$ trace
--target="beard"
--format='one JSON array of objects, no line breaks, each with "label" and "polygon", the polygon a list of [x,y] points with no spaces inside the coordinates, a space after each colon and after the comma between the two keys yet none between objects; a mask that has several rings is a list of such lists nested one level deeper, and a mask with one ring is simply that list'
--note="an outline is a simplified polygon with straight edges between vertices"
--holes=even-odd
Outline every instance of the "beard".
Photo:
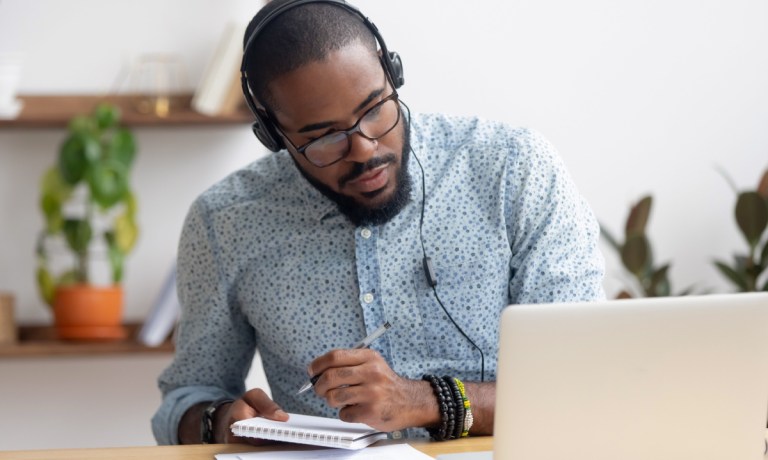
[{"label": "beard", "polygon": [[[401,164],[395,175],[395,189],[391,196],[383,203],[375,207],[370,207],[359,203],[353,198],[335,191],[308,174],[296,163],[297,168],[304,177],[309,182],[324,195],[335,203],[340,212],[351,222],[356,226],[366,225],[373,226],[384,224],[396,216],[405,206],[409,200],[412,186],[410,176],[408,172],[408,162],[410,154],[410,137],[409,126],[405,124],[402,137],[403,145],[401,155]],[[394,153],[388,153],[374,158],[365,163],[356,163],[353,170],[339,180],[340,186],[379,166],[389,163],[395,163],[397,159]],[[382,189],[362,194],[371,199],[382,192]]]}]

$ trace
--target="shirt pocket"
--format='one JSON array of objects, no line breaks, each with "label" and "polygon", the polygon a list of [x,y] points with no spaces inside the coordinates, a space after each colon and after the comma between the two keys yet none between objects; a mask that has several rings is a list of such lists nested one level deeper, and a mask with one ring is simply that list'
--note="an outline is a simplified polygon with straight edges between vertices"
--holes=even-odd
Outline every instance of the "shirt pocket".
[{"label": "shirt pocket", "polygon": [[420,302],[421,315],[428,355],[432,358],[448,361],[462,361],[476,357],[480,362],[480,353],[474,346],[480,347],[491,341],[495,329],[494,318],[484,312],[474,311],[474,306],[460,305],[453,303],[445,304],[438,291],[437,298],[432,291],[428,298]]}]

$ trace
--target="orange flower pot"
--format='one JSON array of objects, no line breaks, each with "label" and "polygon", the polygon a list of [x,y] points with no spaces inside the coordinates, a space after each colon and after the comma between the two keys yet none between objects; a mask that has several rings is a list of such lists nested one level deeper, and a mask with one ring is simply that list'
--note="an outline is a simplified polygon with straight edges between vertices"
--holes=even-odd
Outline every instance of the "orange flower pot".
[{"label": "orange flower pot", "polygon": [[116,340],[125,339],[127,335],[125,329],[122,325],[123,293],[122,287],[117,285],[105,287],[81,284],[75,285],[58,287],[54,297],[53,307],[55,327],[59,338],[70,340]]}]

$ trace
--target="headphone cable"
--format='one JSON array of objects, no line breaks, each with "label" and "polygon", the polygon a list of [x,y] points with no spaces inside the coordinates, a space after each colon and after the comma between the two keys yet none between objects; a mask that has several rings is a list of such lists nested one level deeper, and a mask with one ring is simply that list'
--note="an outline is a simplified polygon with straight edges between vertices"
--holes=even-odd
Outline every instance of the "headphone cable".
[{"label": "headphone cable", "polygon": [[[409,145],[410,150],[420,169],[421,175],[422,202],[419,225],[419,235],[424,258],[423,261],[428,283],[431,287],[435,297],[438,303],[451,322],[464,338],[480,353],[481,361],[481,382],[484,382],[484,355],[482,350],[463,330],[452,317],[440,299],[436,289],[437,280],[432,267],[431,260],[427,255],[424,242],[423,233],[423,225],[424,219],[426,198],[425,187],[425,174],[424,169],[412,146]],[[411,129],[410,108],[401,100],[399,101],[406,107],[408,115],[408,129]]]}]

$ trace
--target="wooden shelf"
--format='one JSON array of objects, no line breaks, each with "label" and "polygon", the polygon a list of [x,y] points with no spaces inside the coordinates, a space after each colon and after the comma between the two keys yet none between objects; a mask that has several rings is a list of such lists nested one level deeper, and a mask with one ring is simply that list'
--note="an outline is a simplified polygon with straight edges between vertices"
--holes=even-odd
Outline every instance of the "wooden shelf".
[{"label": "wooden shelf", "polygon": [[125,324],[129,336],[126,340],[108,341],[66,341],[57,339],[53,326],[19,326],[19,339],[17,343],[8,345],[0,343],[0,358],[48,357],[55,356],[74,356],[79,355],[96,356],[103,355],[158,354],[168,354],[173,353],[174,349],[173,345],[169,339],[158,347],[148,347],[137,342],[136,337],[141,324]]},{"label": "wooden shelf", "polygon": [[137,95],[102,96],[86,95],[23,95],[19,97],[25,104],[18,118],[10,120],[0,120],[0,128],[59,128],[66,127],[72,117],[79,114],[87,114],[100,102],[110,102],[120,107],[122,112],[121,123],[126,126],[141,127],[153,126],[218,125],[248,124],[254,118],[245,105],[232,114],[213,116],[207,116],[193,110],[190,105],[192,94],[172,96],[170,113],[165,117],[149,114],[141,113],[136,109]]}]

